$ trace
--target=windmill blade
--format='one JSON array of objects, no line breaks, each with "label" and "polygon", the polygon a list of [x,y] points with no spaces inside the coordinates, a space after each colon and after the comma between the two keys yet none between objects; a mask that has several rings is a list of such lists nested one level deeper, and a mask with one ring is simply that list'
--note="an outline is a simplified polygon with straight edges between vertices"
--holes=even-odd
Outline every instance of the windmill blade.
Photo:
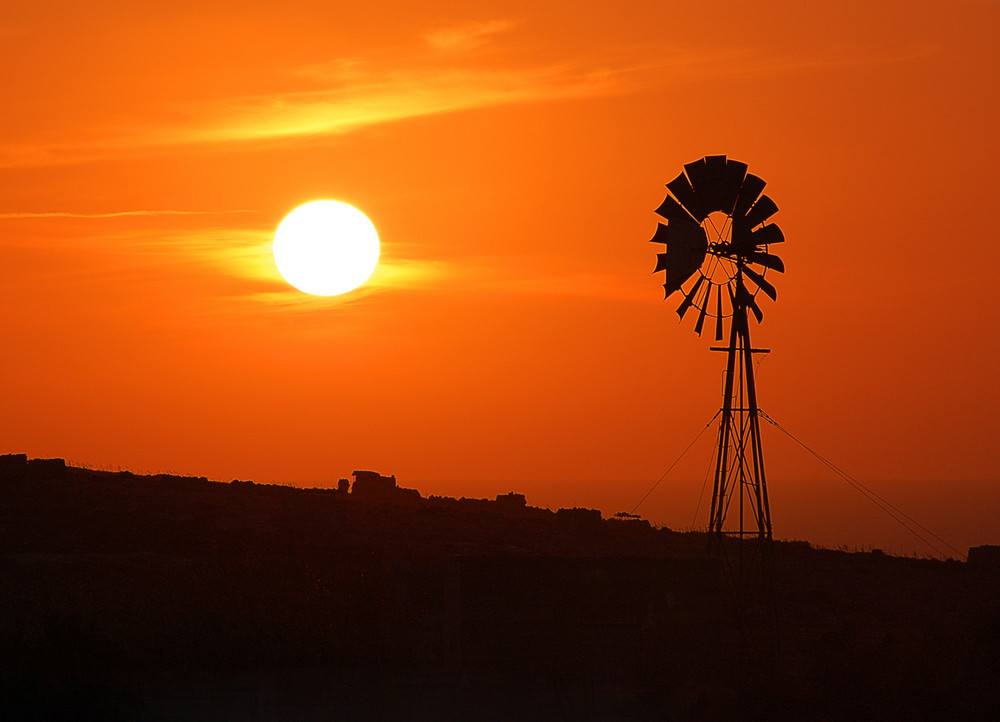
[{"label": "windmill blade", "polygon": [[672,181],[667,183],[667,187],[678,201],[691,215],[699,224],[704,218],[706,214],[702,211],[687,177],[683,172]]},{"label": "windmill blade", "polygon": [[707,178],[714,184],[721,185],[726,175],[727,163],[727,159],[725,155],[713,155],[704,157]]},{"label": "windmill blade", "polygon": [[728,214],[732,213],[735,206],[738,200],[747,170],[747,164],[730,159],[727,162],[720,184],[723,188],[722,193],[724,200],[724,207],[721,209]]},{"label": "windmill blade", "polygon": [[776,255],[760,251],[753,251],[747,257],[749,262],[758,264],[778,272],[784,272],[785,268],[782,259]]},{"label": "windmill blade", "polygon": [[726,170],[726,157],[717,155],[706,157],[699,161],[687,164],[684,168],[700,208],[706,214],[716,211],[728,211],[732,208],[735,198],[727,205],[723,183]]},{"label": "windmill blade", "polygon": [[772,284],[765,279],[763,275],[758,273],[749,267],[743,267],[743,271],[747,277],[757,284],[761,291],[773,300],[776,300],[776,290]]},{"label": "windmill blade", "polygon": [[684,267],[678,267],[672,264],[672,260],[669,257],[670,249],[668,249],[668,262],[672,265],[668,265],[666,272],[665,289],[668,285],[672,289],[671,292],[678,290],[684,282],[685,282],[700,268],[701,262],[693,263]]},{"label": "windmill blade", "polygon": [[723,341],[723,318],[722,301],[721,286],[717,286],[716,313],[716,320],[715,341]]},{"label": "windmill blade", "polygon": [[668,237],[671,232],[668,225],[660,223],[659,222],[653,236],[649,241],[652,242],[661,243],[665,245],[668,243]]},{"label": "windmill blade", "polygon": [[698,185],[703,184],[709,181],[707,162],[707,157],[702,159],[683,165],[685,174],[689,180],[696,193]]},{"label": "windmill blade", "polygon": [[778,209],[777,205],[767,195],[763,195],[757,201],[747,214],[745,218],[747,225],[751,228],[755,227],[766,220],[775,213]]},{"label": "windmill blade", "polygon": [[700,250],[703,243],[707,250],[707,237],[700,225],[689,219],[685,222],[674,221],[668,224],[657,223],[657,228],[649,242],[661,243],[668,246],[675,245]]},{"label": "windmill blade", "polygon": [[744,255],[754,248],[751,226],[748,225],[744,216],[733,214],[730,235],[730,243],[737,255]]},{"label": "windmill blade", "polygon": [[668,296],[674,292],[701,267],[707,251],[708,243],[707,236],[704,230],[692,220],[684,222],[671,222],[667,225],[659,224],[651,241],[665,244],[667,248],[665,254],[658,254],[657,266],[653,272],[666,271],[666,281],[664,287]]},{"label": "windmill blade", "polygon": [[685,297],[680,306],[678,307],[677,312],[681,320],[692,304],[695,296],[704,280],[704,276],[699,276],[697,280]]},{"label": "windmill blade", "polygon": [[690,223],[697,223],[685,209],[671,196],[667,195],[664,200],[655,212],[669,221],[681,223],[685,222]]},{"label": "windmill blade", "polygon": [[752,243],[757,246],[762,245],[767,245],[785,242],[783,234],[779,227],[774,224],[767,224],[752,232]]},{"label": "windmill blade", "polygon": [[746,174],[741,186],[738,199],[735,205],[733,212],[734,217],[741,217],[745,215],[760,195],[766,184],[762,179],[755,175],[750,173]]},{"label": "windmill blade", "polygon": [[712,283],[709,281],[703,300],[699,315],[694,328],[697,335],[701,336],[702,330],[708,309]]}]

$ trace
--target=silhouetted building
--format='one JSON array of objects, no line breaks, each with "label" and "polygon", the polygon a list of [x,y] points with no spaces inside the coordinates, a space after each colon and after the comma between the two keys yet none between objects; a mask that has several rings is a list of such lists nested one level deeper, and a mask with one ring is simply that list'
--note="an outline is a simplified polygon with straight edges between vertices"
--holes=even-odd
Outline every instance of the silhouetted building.
[{"label": "silhouetted building", "polygon": [[397,487],[395,475],[385,476],[373,471],[363,470],[357,470],[352,473],[354,480],[351,490],[351,496],[359,500],[368,502],[412,506],[420,503],[422,498],[418,490]]},{"label": "silhouetted building", "polygon": [[28,460],[26,454],[4,454],[0,456],[0,465],[5,466],[25,466]]},{"label": "silhouetted building", "polygon": [[396,479],[394,475],[390,476],[384,476],[375,471],[363,470],[355,470],[352,474],[354,481],[352,489],[352,494],[362,496],[386,496],[392,493],[396,488]]},{"label": "silhouetted building", "polygon": [[516,512],[526,509],[526,495],[513,492],[505,494],[497,495],[495,501],[497,508],[505,512]]}]

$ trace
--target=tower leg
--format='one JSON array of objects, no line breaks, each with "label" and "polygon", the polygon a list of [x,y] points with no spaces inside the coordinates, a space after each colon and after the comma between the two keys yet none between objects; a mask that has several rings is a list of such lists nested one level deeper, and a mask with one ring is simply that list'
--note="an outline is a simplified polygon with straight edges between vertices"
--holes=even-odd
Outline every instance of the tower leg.
[{"label": "tower leg", "polygon": [[772,540],[772,529],[769,508],[760,432],[759,415],[754,378],[753,359],[747,320],[744,316],[743,333],[743,370],[745,382],[747,423],[751,450],[752,472],[748,480],[749,487],[748,492],[752,498],[755,511],[757,537],[768,540]]},{"label": "tower leg", "polygon": [[721,412],[720,427],[709,525],[710,545],[714,547],[721,545],[728,504],[732,491],[729,477],[730,463],[729,452],[733,444],[733,401],[738,343],[737,325],[734,321],[730,329],[730,337],[727,356],[727,365],[724,381],[723,407]]},{"label": "tower leg", "polygon": [[741,299],[740,287],[734,297],[734,312],[731,325],[714,478],[713,492],[708,530],[713,548],[722,544],[725,537],[735,537],[741,540],[755,537],[769,541],[773,538],[766,484],[753,365],[753,350],[751,346],[746,304]]}]

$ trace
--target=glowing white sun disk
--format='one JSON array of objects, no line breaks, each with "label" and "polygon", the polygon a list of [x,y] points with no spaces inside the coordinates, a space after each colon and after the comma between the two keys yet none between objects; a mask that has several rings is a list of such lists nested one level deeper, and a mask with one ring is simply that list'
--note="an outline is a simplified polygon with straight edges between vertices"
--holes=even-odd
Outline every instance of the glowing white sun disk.
[{"label": "glowing white sun disk", "polygon": [[336,201],[323,200],[306,203],[289,213],[279,225],[275,233],[273,244],[273,257],[280,273],[291,285],[306,293],[327,296],[345,293],[365,283],[374,271],[379,257],[379,240],[373,224],[363,213],[348,204]]}]

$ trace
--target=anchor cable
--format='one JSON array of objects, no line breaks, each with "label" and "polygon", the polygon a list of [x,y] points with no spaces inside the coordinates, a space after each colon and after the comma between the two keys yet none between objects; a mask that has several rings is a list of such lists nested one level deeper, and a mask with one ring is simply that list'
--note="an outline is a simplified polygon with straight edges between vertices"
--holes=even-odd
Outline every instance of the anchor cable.
[{"label": "anchor cable", "polygon": [[700,438],[704,433],[712,424],[721,412],[721,408],[713,416],[705,426],[684,450],[680,455],[667,469],[633,508],[630,513],[633,514],[650,495],[683,457]]},{"label": "anchor cable", "polygon": [[707,487],[707,482],[712,470],[716,455],[715,453],[721,440],[722,431],[720,427],[719,436],[713,449],[713,453],[710,457],[696,507],[691,526],[694,530],[697,520],[697,518],[704,495],[704,492]]},{"label": "anchor cable", "polygon": [[763,411],[758,409],[758,414],[766,421],[798,444],[809,453],[848,483],[866,498],[904,528],[934,550],[942,559],[948,556],[931,542],[901,519],[905,519],[937,540],[963,558],[965,554],[891,503],[858,481],[797,438]]}]

